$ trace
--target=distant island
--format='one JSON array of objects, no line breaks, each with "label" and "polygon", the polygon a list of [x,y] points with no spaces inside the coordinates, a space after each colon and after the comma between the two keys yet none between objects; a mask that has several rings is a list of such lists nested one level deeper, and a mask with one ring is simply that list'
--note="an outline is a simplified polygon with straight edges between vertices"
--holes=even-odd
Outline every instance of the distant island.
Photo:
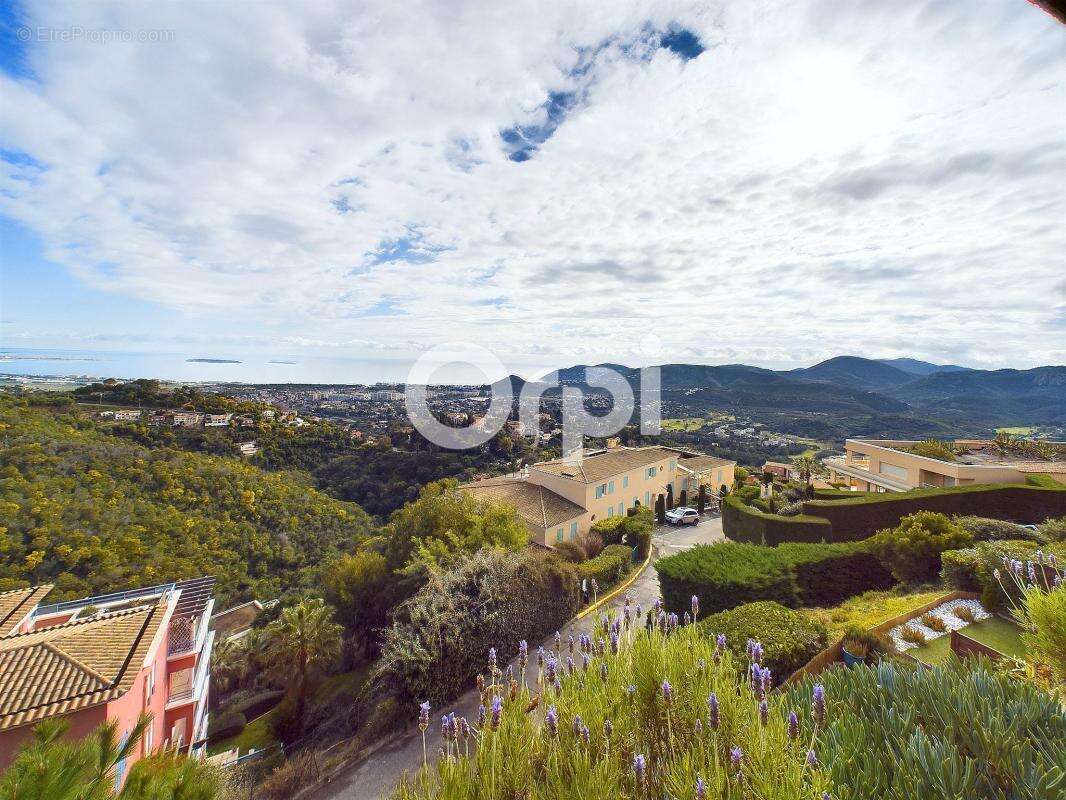
[{"label": "distant island", "polygon": [[267,362],[271,364],[294,365],[299,363],[295,361],[285,360],[271,360]]},{"label": "distant island", "polygon": [[231,364],[237,364],[242,363],[241,361],[232,359],[208,358],[188,358],[185,362],[192,363],[208,363]]}]

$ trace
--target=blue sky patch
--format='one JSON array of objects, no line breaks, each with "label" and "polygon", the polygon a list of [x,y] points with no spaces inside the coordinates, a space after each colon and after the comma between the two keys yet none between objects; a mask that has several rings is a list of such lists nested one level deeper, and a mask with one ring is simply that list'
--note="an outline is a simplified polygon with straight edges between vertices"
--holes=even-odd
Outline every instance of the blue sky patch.
[{"label": "blue sky patch", "polygon": [[696,34],[684,28],[671,28],[660,40],[660,46],[674,53],[687,61],[698,57],[705,49]]},{"label": "blue sky patch", "polygon": [[542,124],[518,125],[500,131],[500,135],[511,160],[517,162],[527,161],[538,148],[542,144],[550,138],[577,104],[578,96],[576,92],[562,92],[552,91],[538,110],[544,113],[545,120]]}]

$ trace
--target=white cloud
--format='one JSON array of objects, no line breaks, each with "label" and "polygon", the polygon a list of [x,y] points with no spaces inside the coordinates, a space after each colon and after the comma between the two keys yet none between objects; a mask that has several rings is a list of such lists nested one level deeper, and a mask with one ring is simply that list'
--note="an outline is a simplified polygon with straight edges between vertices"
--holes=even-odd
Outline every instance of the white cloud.
[{"label": "white cloud", "polygon": [[[1063,270],[1066,164],[1061,125],[1066,105],[1066,31],[1040,10],[1014,0],[920,4],[902,11],[897,3],[642,3],[422,3],[145,5],[55,4],[33,8],[29,27],[174,31],[164,43],[34,43],[28,51],[33,78],[0,77],[0,148],[33,157],[44,168],[0,162],[0,210],[42,235],[51,256],[90,284],[234,324],[233,336],[281,331],[294,346],[341,346],[357,352],[419,348],[458,338],[489,345],[511,359],[567,355],[641,360],[640,335],[654,332],[668,351],[691,360],[784,363],[846,352],[875,356],[904,354],[981,364],[1065,362]],[[545,103],[551,92],[574,92],[574,106],[527,162],[510,161],[500,131],[549,123]],[[657,47],[652,34],[673,24],[694,31],[708,50],[692,61]]]}]

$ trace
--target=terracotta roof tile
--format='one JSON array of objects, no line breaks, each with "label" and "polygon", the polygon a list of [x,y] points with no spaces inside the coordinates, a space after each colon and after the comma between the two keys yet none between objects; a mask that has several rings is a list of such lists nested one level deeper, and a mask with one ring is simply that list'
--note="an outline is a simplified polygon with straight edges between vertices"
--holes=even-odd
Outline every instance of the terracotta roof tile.
[{"label": "terracotta roof tile", "polygon": [[548,528],[573,519],[587,512],[584,508],[545,488],[521,479],[507,478],[490,478],[461,486],[462,490],[477,498],[499,503],[506,503],[515,507],[524,521],[542,529]]},{"label": "terracotta roof tile", "polygon": [[557,475],[588,484],[595,483],[624,472],[678,456],[675,451],[655,446],[640,448],[619,448],[583,458],[580,462],[557,460],[533,464],[530,468]]},{"label": "terracotta roof tile", "polygon": [[99,615],[88,619],[0,638],[0,730],[32,723],[44,718],[103,703],[123,695],[133,684],[166,614],[169,596],[165,595],[154,604]]},{"label": "terracotta roof tile", "polygon": [[8,635],[39,603],[42,598],[50,592],[53,587],[52,583],[0,593],[0,637]]}]

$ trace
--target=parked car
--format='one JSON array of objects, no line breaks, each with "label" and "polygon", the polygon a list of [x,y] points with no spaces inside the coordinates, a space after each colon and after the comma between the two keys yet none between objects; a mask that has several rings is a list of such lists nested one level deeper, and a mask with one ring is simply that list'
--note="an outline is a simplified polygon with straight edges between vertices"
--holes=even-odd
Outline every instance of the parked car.
[{"label": "parked car", "polygon": [[689,507],[679,507],[666,512],[665,516],[668,523],[675,525],[681,525],[688,524],[695,525],[699,523],[700,515],[696,509]]}]

